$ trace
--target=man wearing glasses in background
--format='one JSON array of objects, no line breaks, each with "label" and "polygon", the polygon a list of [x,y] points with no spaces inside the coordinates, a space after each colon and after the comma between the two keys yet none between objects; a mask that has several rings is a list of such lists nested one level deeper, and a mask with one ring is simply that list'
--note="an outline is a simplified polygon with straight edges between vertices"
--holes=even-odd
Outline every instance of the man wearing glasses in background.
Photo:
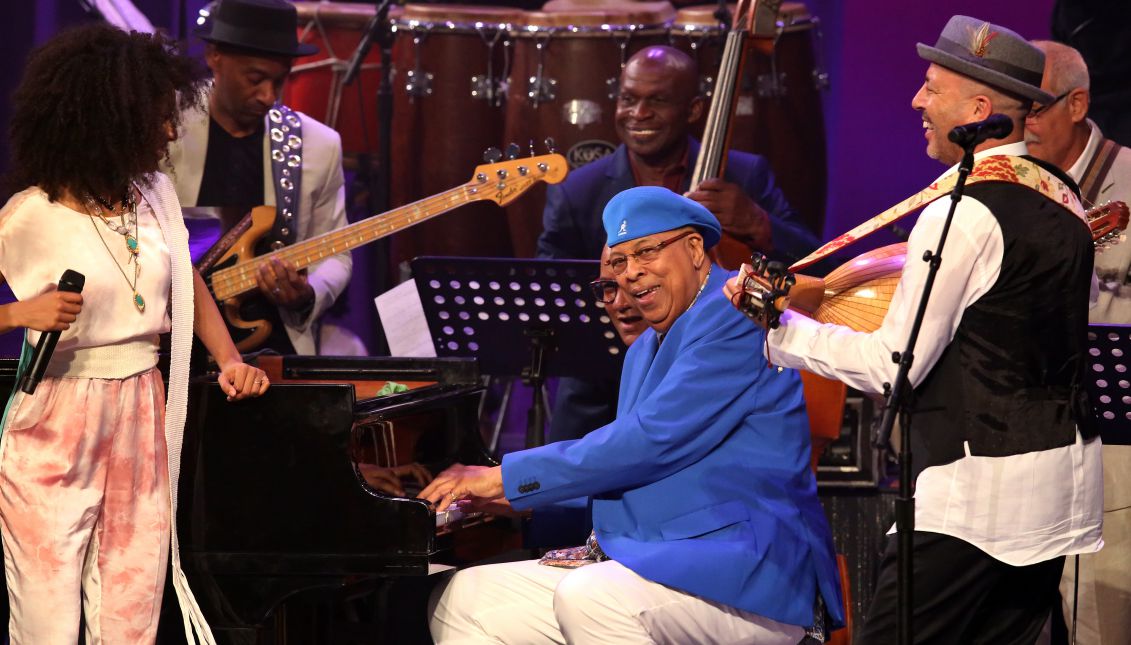
[{"label": "man wearing glasses in background", "polygon": [[581,496],[591,496],[594,532],[584,547],[549,552],[544,559],[483,566],[462,570],[433,594],[432,635],[436,642],[635,642],[745,642],[794,645],[810,630],[817,634],[844,621],[830,532],[817,497],[798,373],[769,369],[761,350],[765,335],[731,307],[720,292],[727,273],[711,264],[706,252],[720,239],[719,221],[703,206],[661,187],[636,187],[615,196],[602,216],[610,251],[605,266],[617,281],[617,293],[602,287],[601,300],[622,298],[636,306],[648,327],[627,352],[616,419],[586,436],[505,455],[499,468],[456,466],[442,473],[419,495],[443,510],[453,502],[476,508],[510,506],[519,511]]},{"label": "man wearing glasses in background", "polygon": [[[1108,139],[1088,116],[1090,101],[1090,72],[1078,51],[1063,44],[1047,41],[1034,42],[1047,56],[1041,89],[1057,97],[1052,102],[1033,108],[1025,122],[1026,140],[1031,155],[1058,166],[1080,185],[1084,207],[1090,208],[1114,201],[1131,202],[1131,151]],[[1079,579],[1077,626],[1079,642],[1101,645],[1126,643],[1131,633],[1131,457],[1131,432],[1102,434],[1104,483],[1103,550],[1079,556],[1079,576],[1074,559],[1068,559],[1060,586],[1065,621],[1071,626],[1075,580]],[[1094,266],[1099,282],[1098,303],[1089,313],[1089,322],[1131,324],[1131,242],[1125,241],[1097,252]]]}]

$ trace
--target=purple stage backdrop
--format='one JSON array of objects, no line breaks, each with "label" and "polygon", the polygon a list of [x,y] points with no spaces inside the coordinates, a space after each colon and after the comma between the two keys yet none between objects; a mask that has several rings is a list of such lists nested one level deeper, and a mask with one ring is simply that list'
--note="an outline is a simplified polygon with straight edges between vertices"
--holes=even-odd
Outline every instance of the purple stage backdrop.
[{"label": "purple stage backdrop", "polygon": [[[933,43],[949,16],[959,14],[971,15],[1010,27],[1027,38],[1048,38],[1052,0],[1001,0],[992,3],[971,0],[931,3],[908,2],[904,0],[807,0],[810,11],[821,19],[821,50],[832,83],[824,98],[829,166],[828,205],[824,238],[832,238],[928,184],[944,168],[925,156],[921,121],[909,104],[922,81],[927,64],[915,53],[915,42]],[[40,0],[5,3],[3,33],[5,71],[0,79],[5,96],[11,93],[28,50],[64,27],[87,19],[77,0]],[[134,0],[155,25],[175,35],[185,35],[204,0]],[[373,268],[355,260],[355,281],[350,290],[350,325],[374,348],[372,329]],[[5,125],[0,169],[6,168],[8,101],[0,103],[0,116]],[[9,334],[3,337],[0,349],[6,356],[16,354],[19,334]],[[859,252],[896,239],[885,232],[859,247]]]}]

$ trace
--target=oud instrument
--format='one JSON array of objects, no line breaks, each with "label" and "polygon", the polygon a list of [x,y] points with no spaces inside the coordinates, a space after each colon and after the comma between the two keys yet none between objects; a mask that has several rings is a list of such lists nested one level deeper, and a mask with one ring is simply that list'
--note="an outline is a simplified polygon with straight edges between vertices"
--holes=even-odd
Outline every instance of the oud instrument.
[{"label": "oud instrument", "polygon": [[[857,331],[870,332],[879,328],[887,312],[906,259],[906,243],[901,243],[875,249],[859,256],[831,272],[824,278],[785,273],[784,267],[756,256],[754,264],[742,266],[743,291],[739,296],[738,308],[757,322],[771,328],[776,327],[781,314],[788,309],[793,309],[823,323],[837,324]],[[1097,207],[1084,213],[1097,251],[1120,241],[1129,219],[1128,206],[1123,202],[1115,201]]]},{"label": "oud instrument", "polygon": [[362,246],[469,203],[480,201],[492,201],[503,207],[540,182],[559,183],[568,174],[568,163],[559,153],[512,159],[477,166],[468,182],[440,193],[286,247],[258,256],[254,253],[258,241],[272,229],[276,210],[270,206],[257,207],[221,239],[197,265],[231,330],[239,351],[248,351],[262,344],[271,333],[271,323],[265,319],[244,319],[243,304],[250,294],[258,290],[256,276],[261,266],[275,259],[293,263],[300,270],[331,256]]}]

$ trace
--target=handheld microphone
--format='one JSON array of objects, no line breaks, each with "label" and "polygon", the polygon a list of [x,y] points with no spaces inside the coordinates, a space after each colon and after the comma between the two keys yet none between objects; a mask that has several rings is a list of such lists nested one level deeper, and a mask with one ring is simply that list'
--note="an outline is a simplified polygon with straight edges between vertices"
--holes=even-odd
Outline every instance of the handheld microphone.
[{"label": "handheld microphone", "polygon": [[1013,121],[1003,114],[992,114],[985,120],[956,127],[948,134],[948,140],[965,148],[976,146],[989,139],[1001,139],[1011,134],[1013,130]]},{"label": "handheld microphone", "polygon": [[[29,395],[33,394],[47,367],[54,349],[59,339],[61,331],[49,331],[41,334],[33,354],[30,368],[22,379],[20,385],[21,391]],[[66,292],[81,293],[85,283],[85,275],[69,269],[64,272],[59,281],[57,290]]]}]

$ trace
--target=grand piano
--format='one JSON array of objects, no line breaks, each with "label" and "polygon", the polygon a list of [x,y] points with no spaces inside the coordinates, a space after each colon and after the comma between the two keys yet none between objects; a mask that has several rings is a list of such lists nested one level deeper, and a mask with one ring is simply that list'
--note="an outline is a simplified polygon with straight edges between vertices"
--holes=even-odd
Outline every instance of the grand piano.
[{"label": "grand piano", "polygon": [[[262,398],[229,404],[216,384],[196,383],[191,389],[180,480],[178,524],[183,568],[220,643],[323,642],[319,637],[287,638],[287,599],[314,591],[368,586],[380,598],[398,597],[397,584],[516,547],[516,536],[508,521],[484,517],[463,517],[457,512],[438,515],[406,485],[405,497],[393,497],[367,484],[358,464],[390,468],[416,462],[435,474],[453,463],[492,465],[479,431],[479,404],[484,391],[475,361],[462,359],[279,357],[259,360],[274,384]],[[376,631],[389,630],[397,618],[379,601]],[[373,396],[388,380],[408,385],[409,391],[381,397]],[[401,642],[389,633],[374,633],[371,642]],[[425,606],[420,603],[418,621],[423,625]]]}]

